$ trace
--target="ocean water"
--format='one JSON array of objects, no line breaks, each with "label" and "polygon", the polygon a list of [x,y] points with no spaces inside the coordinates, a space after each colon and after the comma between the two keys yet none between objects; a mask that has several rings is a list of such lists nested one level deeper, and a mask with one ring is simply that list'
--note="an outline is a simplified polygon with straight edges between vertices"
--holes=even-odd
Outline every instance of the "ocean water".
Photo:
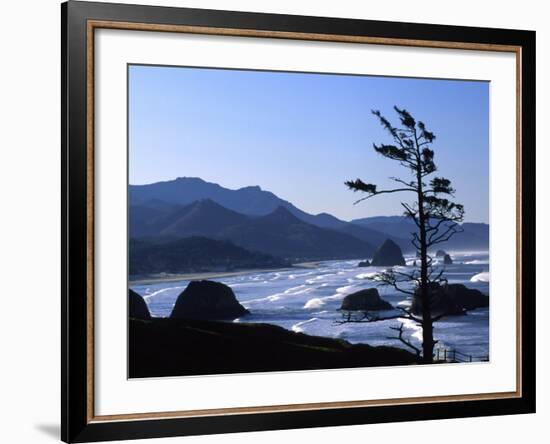
[{"label": "ocean water", "polygon": [[[377,286],[367,278],[383,268],[377,267],[357,268],[358,260],[320,261],[315,268],[300,268],[263,272],[253,272],[236,276],[214,279],[231,287],[240,303],[252,313],[233,322],[254,322],[274,324],[296,332],[344,339],[352,343],[367,343],[371,345],[388,345],[405,347],[399,341],[387,338],[396,335],[389,327],[399,325],[399,320],[390,320],[371,323],[359,323],[337,324],[342,315],[338,310],[345,295],[362,289]],[[440,341],[437,347],[454,349],[478,358],[489,356],[489,308],[470,311],[467,315],[447,317],[435,324],[434,337]],[[455,264],[445,266],[445,275],[450,283],[461,283],[489,295],[489,252],[450,252]],[[177,297],[186,287],[189,281],[183,281],[133,285],[129,286],[143,296],[153,316],[166,317],[170,315]],[[377,287],[381,297],[395,306],[411,304],[406,295],[388,287]],[[421,328],[411,321],[404,320],[405,336],[419,346],[421,337]],[[405,257],[408,265],[404,268],[410,270],[414,257]],[[392,315],[392,311],[380,312],[381,316]]]}]

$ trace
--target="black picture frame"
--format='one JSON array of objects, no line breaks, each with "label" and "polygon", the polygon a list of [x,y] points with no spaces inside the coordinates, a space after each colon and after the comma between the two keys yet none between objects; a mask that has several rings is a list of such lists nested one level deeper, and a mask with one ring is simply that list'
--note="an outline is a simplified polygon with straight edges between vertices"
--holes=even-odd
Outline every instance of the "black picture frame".
[{"label": "black picture frame", "polygon": [[[535,32],[528,31],[374,21],[147,6],[70,1],[61,5],[62,102],[62,246],[62,326],[61,438],[66,442],[82,442],[300,428],[514,414],[535,412]],[[366,36],[374,38],[471,43],[489,45],[512,45],[521,49],[521,116],[521,193],[520,197],[521,229],[521,298],[521,396],[510,398],[381,405],[349,408],[344,407],[262,413],[254,412],[225,415],[97,421],[90,417],[89,378],[91,371],[88,358],[91,321],[87,296],[89,281],[88,221],[90,216],[87,147],[89,142],[87,96],[87,79],[90,74],[87,63],[87,23],[91,20],[252,30],[344,36]]]}]

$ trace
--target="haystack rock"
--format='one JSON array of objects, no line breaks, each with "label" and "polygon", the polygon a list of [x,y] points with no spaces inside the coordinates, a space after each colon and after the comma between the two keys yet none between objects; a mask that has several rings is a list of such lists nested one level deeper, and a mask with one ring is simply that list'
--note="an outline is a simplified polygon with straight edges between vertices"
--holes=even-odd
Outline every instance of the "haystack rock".
[{"label": "haystack rock", "polygon": [[384,266],[405,265],[405,261],[403,257],[401,249],[396,243],[389,239],[386,239],[382,245],[377,249],[372,260],[371,265],[376,266]]},{"label": "haystack rock", "polygon": [[249,313],[237,300],[232,289],[225,284],[213,281],[202,280],[200,281],[191,281],[186,288],[178,297],[170,317],[177,318],[211,320],[230,320]]},{"label": "haystack rock", "polygon": [[441,258],[445,257],[447,254],[444,250],[440,249],[436,251],[436,257]]},{"label": "haystack rock", "polygon": [[393,308],[391,304],[380,298],[377,288],[369,288],[348,295],[342,300],[341,310],[352,311],[365,311],[388,310]]},{"label": "haystack rock", "polygon": [[[461,284],[453,284],[441,285],[433,283],[430,290],[432,303],[431,304],[431,311],[432,317],[445,313],[450,314],[464,314],[466,311],[489,306],[489,297],[478,290],[468,288]],[[422,304],[420,299],[419,290],[417,290],[414,295],[411,310],[416,315],[421,315],[422,311]]]},{"label": "haystack rock", "polygon": [[143,319],[152,319],[147,305],[141,295],[130,289],[129,290],[129,303],[128,312],[130,318]]}]

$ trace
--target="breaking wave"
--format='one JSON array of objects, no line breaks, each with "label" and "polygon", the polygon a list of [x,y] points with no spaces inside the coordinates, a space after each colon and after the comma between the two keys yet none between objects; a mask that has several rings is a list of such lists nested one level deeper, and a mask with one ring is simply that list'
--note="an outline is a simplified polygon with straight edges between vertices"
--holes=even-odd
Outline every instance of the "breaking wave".
[{"label": "breaking wave", "polygon": [[475,275],[469,280],[472,282],[490,282],[490,273],[488,272],[483,272]]}]

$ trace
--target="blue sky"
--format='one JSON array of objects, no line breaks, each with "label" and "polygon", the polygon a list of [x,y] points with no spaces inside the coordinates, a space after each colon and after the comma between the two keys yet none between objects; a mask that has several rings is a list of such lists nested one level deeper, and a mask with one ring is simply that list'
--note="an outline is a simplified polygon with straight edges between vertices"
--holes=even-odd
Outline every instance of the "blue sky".
[{"label": "blue sky", "polygon": [[465,221],[489,222],[489,83],[479,82],[302,73],[288,73],[175,67],[129,66],[129,175],[131,184],[143,184],[183,177],[199,177],[232,189],[253,185],[259,185],[311,213],[327,212],[346,220],[368,216],[401,214],[400,200],[410,197],[406,195],[383,195],[354,206],[353,202],[359,197],[344,186],[344,180],[359,178],[383,187],[391,186],[390,176],[408,178],[409,171],[373,152],[372,143],[392,142],[370,110],[377,109],[397,124],[393,105],[409,110],[417,120],[421,120],[438,136],[433,146],[439,176],[450,178],[457,190],[456,200],[466,205]]}]

